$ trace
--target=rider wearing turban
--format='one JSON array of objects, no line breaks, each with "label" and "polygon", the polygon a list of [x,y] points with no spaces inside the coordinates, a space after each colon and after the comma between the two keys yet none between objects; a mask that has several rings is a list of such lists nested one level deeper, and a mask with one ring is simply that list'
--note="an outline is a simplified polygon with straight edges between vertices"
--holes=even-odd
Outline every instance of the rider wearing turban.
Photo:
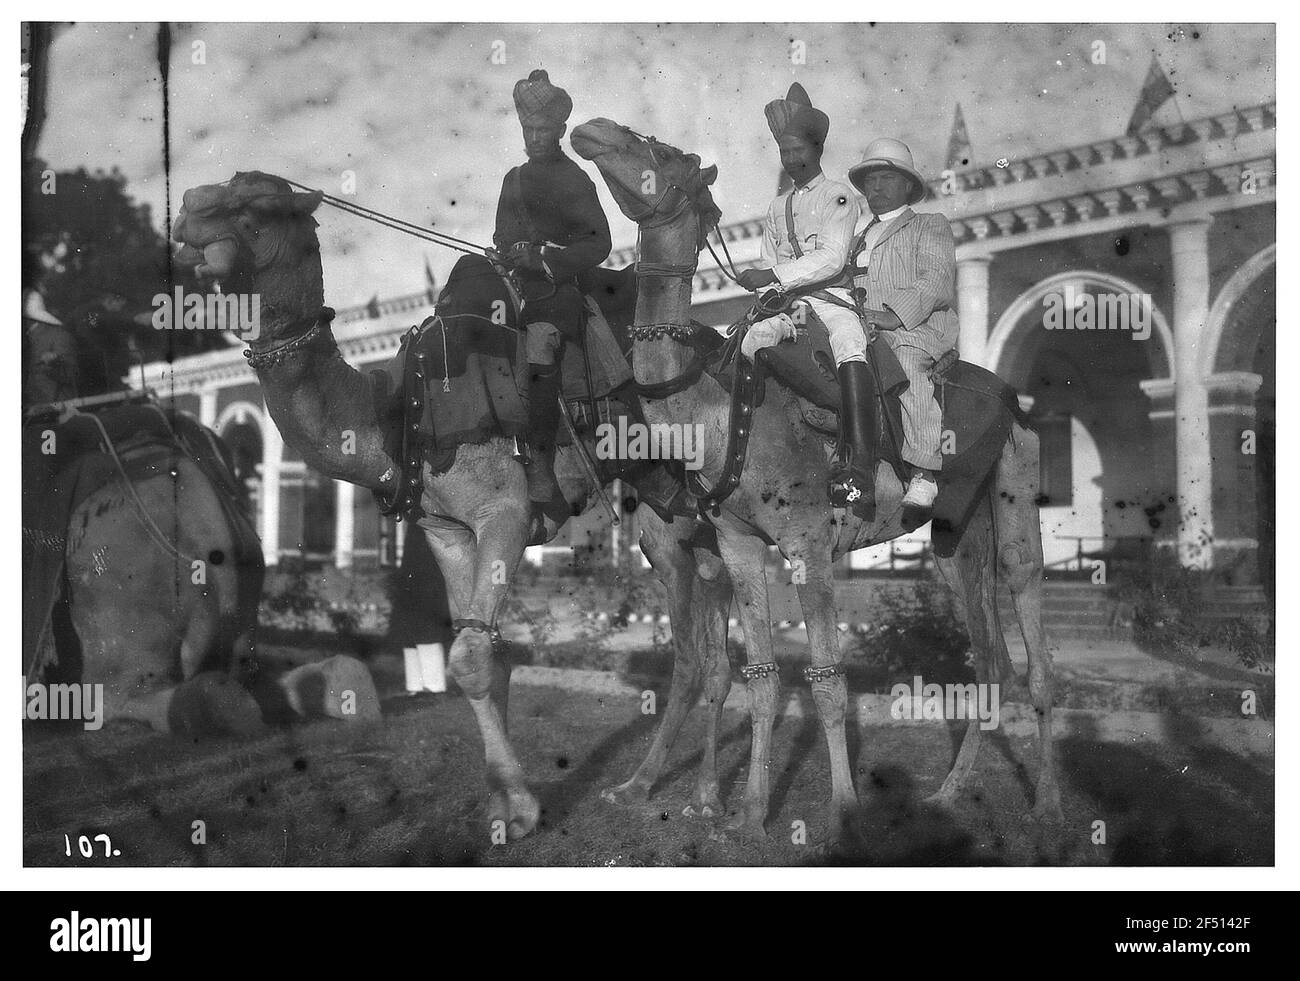
[{"label": "rider wearing turban", "polygon": [[764,110],[772,135],[779,143],[786,134],[798,137],[814,145],[820,150],[824,143],[829,129],[829,119],[825,113],[813,107],[807,94],[801,85],[793,83],[784,99],[773,100],[766,105]]},{"label": "rider wearing turban", "polygon": [[860,211],[856,196],[849,186],[826,178],[819,165],[829,126],[828,115],[813,106],[803,86],[793,83],[785,97],[768,103],[764,110],[768,125],[780,148],[782,165],[794,186],[774,199],[766,217],[760,266],[740,273],[740,284],[755,291],[773,285],[788,293],[798,293],[826,327],[841,386],[841,441],[827,492],[836,507],[850,507],[866,521],[874,517],[871,433],[874,428],[874,384],[866,359],[867,340],[847,288],[852,284],[846,268]]},{"label": "rider wearing turban", "polygon": [[537,69],[515,84],[512,97],[523,132],[528,160],[507,173],[498,202],[494,243],[504,262],[515,267],[526,300],[522,320],[527,332],[531,459],[527,469],[530,498],[538,513],[547,502],[564,503],[554,476],[555,442],[560,421],[557,397],[560,385],[559,354],[563,339],[578,340],[582,328],[584,308],[576,277],[601,265],[612,249],[609,227],[592,180],[559,147],[573,103],[567,92],[551,83],[546,70]]}]

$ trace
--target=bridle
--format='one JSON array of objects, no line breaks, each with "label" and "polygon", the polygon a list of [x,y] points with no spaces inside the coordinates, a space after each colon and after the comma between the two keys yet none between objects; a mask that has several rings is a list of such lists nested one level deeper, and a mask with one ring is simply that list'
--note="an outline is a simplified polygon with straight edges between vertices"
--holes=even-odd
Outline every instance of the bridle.
[{"label": "bridle", "polygon": [[[666,181],[662,191],[651,201],[646,201],[615,174],[606,172],[605,177],[628,218],[637,224],[635,275],[639,282],[646,279],[693,279],[698,267],[698,247],[690,263],[676,264],[644,261],[640,257],[643,232],[670,225],[688,211],[694,212],[698,220],[699,212],[695,197],[688,188],[674,181]],[[635,325],[631,332],[634,340],[647,341],[666,336],[684,345],[691,346],[694,332],[704,325],[692,321],[688,323],[668,322]],[[680,154],[679,150],[659,141],[653,136],[644,135],[624,126],[618,126],[620,131],[643,144],[649,152],[652,164],[658,168],[662,163],[656,156],[656,146]],[[690,376],[692,385],[702,371],[703,361],[697,356],[698,365],[693,362],[683,377]],[[632,201],[643,201],[643,207],[636,211],[622,205]],[[592,155],[593,160],[617,149],[611,146]],[[665,205],[675,193],[670,206]]]}]

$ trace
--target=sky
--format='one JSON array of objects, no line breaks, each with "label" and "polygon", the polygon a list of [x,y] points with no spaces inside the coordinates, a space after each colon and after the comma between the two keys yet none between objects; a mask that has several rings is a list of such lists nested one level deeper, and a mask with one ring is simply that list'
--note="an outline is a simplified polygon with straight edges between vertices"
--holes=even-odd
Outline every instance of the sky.
[{"label": "sky", "polygon": [[[172,208],[186,188],[258,168],[340,195],[346,171],[355,175],[356,202],[477,242],[489,243],[504,172],[523,160],[522,139],[510,96],[514,82],[540,66],[574,98],[570,127],[601,115],[699,154],[720,169],[714,194],[728,222],[764,212],[776,185],[779,161],[762,109],[798,80],[832,120],[822,167],[840,179],[874,137],[895,136],[910,144],[920,171],[934,176],[942,169],[956,103],[961,104],[977,163],[1019,158],[1122,134],[1154,53],[1176,87],[1176,111],[1188,120],[1275,99],[1275,33],[1271,25],[611,24],[174,24],[171,97]],[[160,80],[155,58],[156,24],[86,24],[65,27],[52,45],[49,117],[38,152],[54,169],[121,169],[135,198],[149,204],[160,229],[165,211]],[[327,208],[319,210],[327,302],[338,308],[422,289],[426,258],[441,282],[457,255]],[[616,246],[632,244],[635,229],[615,207],[593,166],[579,159],[601,192]],[[1097,40],[1105,43],[1105,64],[1092,63]]]}]

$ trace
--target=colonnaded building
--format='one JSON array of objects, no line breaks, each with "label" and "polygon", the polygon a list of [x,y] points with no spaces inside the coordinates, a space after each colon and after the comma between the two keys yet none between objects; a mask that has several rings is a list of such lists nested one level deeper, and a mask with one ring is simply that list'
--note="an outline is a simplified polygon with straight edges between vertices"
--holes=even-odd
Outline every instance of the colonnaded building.
[{"label": "colonnaded building", "polygon": [[[957,242],[960,355],[997,373],[1017,388],[1042,440],[1042,529],[1048,568],[1079,569],[1095,555],[1138,555],[1163,546],[1175,550],[1184,564],[1217,569],[1232,583],[1255,583],[1272,562],[1275,393],[1275,102],[983,166],[954,167],[931,182],[929,199],[916,207],[947,215]],[[280,439],[240,349],[232,348],[145,367],[143,384],[216,429],[233,449],[270,565],[290,558],[342,566],[395,562],[401,557],[394,523],[379,517],[370,494],[311,472]],[[431,313],[436,290],[430,289],[339,311],[334,327],[342,355],[360,369],[392,358],[402,333]],[[705,253],[694,282],[695,317],[715,327],[731,323],[745,311],[750,297],[724,277]],[[615,555],[636,540],[627,525],[615,535],[597,510],[576,521],[549,549]],[[757,262],[762,234],[761,216],[724,225],[720,230],[739,266]],[[863,569],[924,546],[925,532],[917,540],[853,555],[849,565]],[[633,247],[611,254],[611,267],[633,262]],[[529,558],[539,562],[547,549],[532,549]]]}]

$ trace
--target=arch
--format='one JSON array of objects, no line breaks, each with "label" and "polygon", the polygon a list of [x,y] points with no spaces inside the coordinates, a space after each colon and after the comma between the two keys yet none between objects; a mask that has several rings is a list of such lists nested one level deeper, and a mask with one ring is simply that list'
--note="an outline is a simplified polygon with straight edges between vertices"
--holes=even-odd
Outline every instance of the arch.
[{"label": "arch", "polygon": [[1258,279],[1275,263],[1276,242],[1261,250],[1244,263],[1227,281],[1220,290],[1209,311],[1202,350],[1202,375],[1207,377],[1220,370],[1232,370],[1233,365],[1220,365],[1220,355],[1224,344],[1226,331],[1232,309],[1254,282]]},{"label": "arch", "polygon": [[[1000,317],[989,336],[983,362],[995,373],[1006,379],[1010,365],[1002,363],[1015,356],[1019,350],[1016,340],[1017,328],[1029,313],[1041,310],[1043,297],[1069,283],[1080,283],[1110,292],[1146,294],[1136,284],[1108,273],[1094,270],[1077,270],[1055,274],[1037,283],[1014,300]],[[1174,377],[1173,334],[1164,315],[1153,303],[1152,312],[1155,333],[1161,340],[1169,379]]]},{"label": "arch", "polygon": [[212,428],[219,436],[230,422],[243,422],[251,417],[251,421],[256,425],[261,435],[265,438],[265,419],[261,406],[245,400],[240,400],[232,403],[224,408],[218,415]]}]

